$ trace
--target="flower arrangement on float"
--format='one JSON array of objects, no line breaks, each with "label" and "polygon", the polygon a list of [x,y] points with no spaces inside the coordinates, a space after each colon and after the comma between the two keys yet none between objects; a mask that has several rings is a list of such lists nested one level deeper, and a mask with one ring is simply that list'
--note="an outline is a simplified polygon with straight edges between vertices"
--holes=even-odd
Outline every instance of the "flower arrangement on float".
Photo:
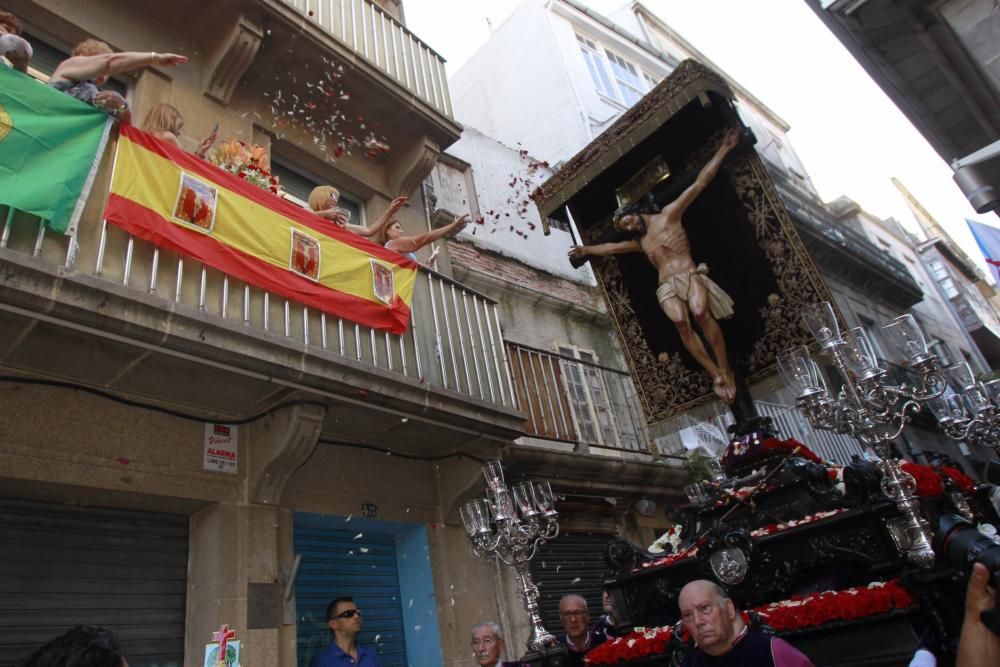
[{"label": "flower arrangement on float", "polygon": [[974,481],[956,468],[946,466],[934,467],[911,463],[902,463],[902,470],[912,476],[916,482],[916,495],[923,497],[938,497],[945,493],[944,483],[946,479],[963,492],[968,493],[973,491],[976,485]]},{"label": "flower arrangement on float", "polygon": [[266,148],[234,139],[220,145],[209,157],[209,160],[221,168],[256,186],[276,194],[278,193],[278,179],[271,174],[269,167],[269,161]]},{"label": "flower arrangement on float", "polygon": [[896,579],[886,582],[875,582],[865,586],[836,591],[829,591],[794,597],[782,601],[768,604],[754,609],[763,622],[778,632],[798,631],[836,621],[853,621],[896,610],[909,609],[917,604],[917,598]]},{"label": "flower arrangement on float", "polygon": [[729,465],[737,461],[754,459],[761,456],[779,453],[785,453],[791,456],[799,456],[815,463],[825,464],[825,462],[805,445],[793,439],[782,440],[777,438],[768,438],[751,443],[735,443],[727,450],[722,459],[722,465]]},{"label": "flower arrangement on float", "polygon": [[[837,591],[829,591],[799,596],[761,606],[742,614],[745,623],[753,616],[780,634],[807,630],[829,623],[855,621],[898,610],[906,610],[915,606],[919,600],[897,580],[876,582],[863,586]],[[624,637],[610,639],[587,654],[585,662],[591,665],[611,665],[667,653],[684,647],[690,639],[681,624],[653,628],[639,628]]]},{"label": "flower arrangement on float", "polygon": [[650,628],[639,628],[624,637],[610,639],[587,653],[584,659],[586,664],[595,665],[616,664],[668,653],[681,648],[690,640],[682,624]]},{"label": "flower arrangement on float", "polygon": [[683,528],[681,525],[674,525],[650,545],[647,550],[651,553],[655,554],[666,553],[676,553],[680,547]]}]

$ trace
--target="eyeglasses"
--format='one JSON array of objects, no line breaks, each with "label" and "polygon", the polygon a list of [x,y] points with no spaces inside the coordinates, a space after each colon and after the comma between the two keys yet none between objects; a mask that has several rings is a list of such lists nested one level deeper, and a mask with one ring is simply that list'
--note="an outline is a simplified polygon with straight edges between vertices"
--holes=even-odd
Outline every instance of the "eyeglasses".
[{"label": "eyeglasses", "polygon": [[560,617],[565,618],[582,618],[588,616],[589,612],[585,610],[572,610],[574,611],[560,612]]},{"label": "eyeglasses", "polygon": [[473,639],[471,643],[473,647],[478,646],[484,646],[488,647],[492,646],[496,644],[498,640],[491,637],[485,638],[477,638]]},{"label": "eyeglasses", "polygon": [[347,619],[352,618],[356,615],[360,617],[361,613],[359,609],[355,608],[346,610],[336,615],[335,618],[340,619]]}]

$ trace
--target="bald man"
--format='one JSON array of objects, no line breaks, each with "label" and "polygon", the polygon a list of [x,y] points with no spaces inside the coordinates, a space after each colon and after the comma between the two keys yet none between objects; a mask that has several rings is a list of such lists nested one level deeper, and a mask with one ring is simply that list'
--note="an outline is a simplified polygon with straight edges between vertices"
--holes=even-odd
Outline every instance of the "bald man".
[{"label": "bald man", "polygon": [[568,649],[568,654],[563,663],[566,667],[584,667],[584,656],[591,650],[602,643],[607,639],[606,635],[596,628],[591,627],[589,610],[587,602],[582,596],[575,594],[567,594],[561,599],[559,606],[560,620],[565,633],[558,639]]},{"label": "bald man", "polygon": [[679,603],[682,620],[697,646],[684,660],[681,667],[734,667],[738,666],[769,667],[813,667],[813,663],[803,654],[783,640],[749,630],[725,590],[713,582],[706,580],[696,580],[687,584],[680,592]]}]

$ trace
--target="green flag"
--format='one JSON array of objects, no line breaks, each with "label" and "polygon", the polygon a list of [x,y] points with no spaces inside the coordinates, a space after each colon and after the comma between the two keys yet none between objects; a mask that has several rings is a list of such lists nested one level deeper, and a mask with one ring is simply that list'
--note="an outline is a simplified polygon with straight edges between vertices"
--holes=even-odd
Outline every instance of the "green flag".
[{"label": "green flag", "polygon": [[50,229],[69,234],[75,230],[105,146],[111,122],[107,114],[6,66],[0,65],[0,204],[41,217]]}]

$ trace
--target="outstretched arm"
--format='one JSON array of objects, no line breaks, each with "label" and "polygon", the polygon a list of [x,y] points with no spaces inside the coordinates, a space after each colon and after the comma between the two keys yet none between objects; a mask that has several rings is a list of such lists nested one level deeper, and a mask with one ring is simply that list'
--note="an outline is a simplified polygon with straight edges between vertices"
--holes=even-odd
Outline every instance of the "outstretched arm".
[{"label": "outstretched arm", "polygon": [[717,174],[727,154],[739,143],[739,128],[733,128],[725,136],[716,152],[706,165],[702,168],[694,182],[675,200],[667,205],[682,213],[702,193]]},{"label": "outstretched arm", "polygon": [[387,209],[383,213],[369,228],[361,225],[347,224],[345,227],[362,236],[369,237],[377,235],[386,225],[390,223],[394,216],[408,201],[408,197],[400,196],[393,199]]},{"label": "outstretched arm", "polygon": [[132,71],[153,65],[168,66],[183,64],[189,60],[186,56],[168,53],[142,52],[121,52],[89,56],[74,56],[60,63],[52,75],[52,80],[57,81],[61,80],[80,81]]},{"label": "outstretched arm", "polygon": [[465,214],[455,218],[453,222],[437,229],[415,236],[404,236],[388,242],[386,247],[397,252],[415,252],[426,245],[435,241],[447,235],[460,230],[467,224],[468,220],[469,214]]},{"label": "outstretched arm", "polygon": [[623,241],[581,246],[574,246],[569,250],[568,255],[571,258],[582,258],[590,256],[606,256],[618,254],[623,254],[641,251],[641,246],[638,241],[631,239]]}]

